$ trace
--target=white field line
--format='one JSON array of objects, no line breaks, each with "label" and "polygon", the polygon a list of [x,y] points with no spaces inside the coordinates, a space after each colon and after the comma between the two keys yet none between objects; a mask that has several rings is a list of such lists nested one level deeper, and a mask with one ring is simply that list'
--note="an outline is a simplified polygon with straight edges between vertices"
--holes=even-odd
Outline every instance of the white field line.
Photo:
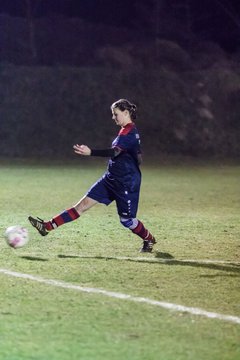
[{"label": "white field line", "polygon": [[209,318],[214,319],[240,324],[240,317],[229,315],[225,315],[217,313],[207,311],[200,308],[191,307],[165,302],[150,299],[143,297],[138,297],[122,293],[115,292],[103,290],[103,289],[84,287],[61,281],[51,279],[47,279],[40,277],[22,273],[16,272],[10,270],[4,269],[0,269],[0,273],[10,276],[29,280],[57,287],[74,290],[87,293],[100,294],[108,297],[131,301],[133,302],[144,303],[150,305],[161,307],[166,309],[178,312],[183,312],[188,313],[192,315],[197,315]]}]

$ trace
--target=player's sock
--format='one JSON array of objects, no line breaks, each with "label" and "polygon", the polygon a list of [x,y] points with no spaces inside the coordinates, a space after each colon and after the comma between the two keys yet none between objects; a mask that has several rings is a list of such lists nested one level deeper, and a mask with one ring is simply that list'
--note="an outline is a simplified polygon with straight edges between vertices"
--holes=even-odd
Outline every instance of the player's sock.
[{"label": "player's sock", "polygon": [[76,210],[75,208],[71,208],[64,211],[58,215],[54,217],[49,221],[48,222],[44,222],[45,228],[49,231],[50,231],[64,224],[75,220],[80,216]]},{"label": "player's sock", "polygon": [[132,232],[137,235],[144,240],[153,240],[154,238],[154,237],[145,227],[142,222],[138,220],[137,226],[133,229],[131,229]]}]

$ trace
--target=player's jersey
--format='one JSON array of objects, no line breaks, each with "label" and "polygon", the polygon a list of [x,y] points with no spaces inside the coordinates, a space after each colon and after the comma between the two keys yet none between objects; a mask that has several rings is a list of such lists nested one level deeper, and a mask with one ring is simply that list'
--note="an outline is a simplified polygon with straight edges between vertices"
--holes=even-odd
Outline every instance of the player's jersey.
[{"label": "player's jersey", "polygon": [[[129,218],[135,218],[137,213],[141,180],[141,173],[139,168],[138,159],[141,153],[140,146],[140,138],[136,127],[134,123],[129,123],[119,131],[117,138],[112,142],[112,149],[121,149],[120,153],[116,151],[115,152],[119,154],[114,156],[108,161],[108,168],[104,175],[91,187],[86,195],[102,204],[108,205],[115,199],[119,216]],[[100,156],[107,156],[107,151],[102,150]],[[113,154],[114,151],[109,151]]]},{"label": "player's jersey", "polygon": [[134,123],[129,123],[119,131],[118,135],[112,143],[112,148],[117,148],[121,149],[120,154],[114,157],[109,160],[108,167],[107,176],[112,177],[117,180],[128,185],[132,184],[132,186],[136,185],[140,185],[141,177],[141,173],[139,168],[138,159],[138,154],[141,154],[140,143],[140,137],[137,129]]}]

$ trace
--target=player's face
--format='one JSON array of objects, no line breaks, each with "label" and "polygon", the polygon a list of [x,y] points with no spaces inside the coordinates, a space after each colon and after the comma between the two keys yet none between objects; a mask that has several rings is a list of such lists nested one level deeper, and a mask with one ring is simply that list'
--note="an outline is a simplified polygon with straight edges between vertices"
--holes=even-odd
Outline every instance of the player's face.
[{"label": "player's face", "polygon": [[130,117],[129,116],[129,112],[127,110],[121,111],[121,110],[117,108],[113,108],[115,109],[112,109],[112,118],[115,122],[116,124],[120,126],[124,126],[131,121]]}]

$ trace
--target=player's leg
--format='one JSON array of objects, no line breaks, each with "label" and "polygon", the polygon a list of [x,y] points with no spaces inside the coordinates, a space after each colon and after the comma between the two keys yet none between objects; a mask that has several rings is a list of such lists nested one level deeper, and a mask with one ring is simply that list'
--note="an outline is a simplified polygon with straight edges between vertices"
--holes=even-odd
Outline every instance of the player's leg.
[{"label": "player's leg", "polygon": [[116,197],[116,202],[121,224],[125,227],[129,229],[143,240],[143,244],[140,252],[151,252],[156,241],[154,237],[148,229],[144,225],[141,221],[136,218],[138,208],[139,198],[139,193],[138,188],[133,192],[124,189],[121,191],[119,191],[119,196]]},{"label": "player's leg", "polygon": [[126,218],[120,217],[120,221],[123,226],[131,230],[131,231],[142,239],[143,239],[143,245],[141,249],[139,250],[142,252],[151,252],[156,241],[154,237],[151,233],[144,225],[141,221],[136,218]]},{"label": "player's leg", "polygon": [[38,218],[37,219],[30,216],[28,218],[30,222],[38,231],[42,236],[46,236],[50,231],[64,224],[75,220],[81,216],[82,214],[93,206],[98,203],[102,203],[106,205],[110,204],[112,201],[111,195],[107,183],[103,177],[94,184],[83,198],[71,208],[65,210],[48,221],[44,221]]},{"label": "player's leg", "polygon": [[97,204],[97,201],[87,196],[84,196],[79,202],[71,208],[65,210],[48,221],[44,223],[47,230],[50,231],[64,224],[75,220],[81,216],[83,212],[87,211],[89,209],[96,204]]},{"label": "player's leg", "polygon": [[81,214],[89,209],[96,204],[97,204],[97,201],[87,196],[84,196],[77,204],[72,207],[65,210],[48,221],[44,221],[38,218],[36,219],[30,216],[28,218],[30,222],[39,232],[42,236],[46,236],[47,235],[49,231],[51,231],[64,224],[75,220],[79,218]]}]

